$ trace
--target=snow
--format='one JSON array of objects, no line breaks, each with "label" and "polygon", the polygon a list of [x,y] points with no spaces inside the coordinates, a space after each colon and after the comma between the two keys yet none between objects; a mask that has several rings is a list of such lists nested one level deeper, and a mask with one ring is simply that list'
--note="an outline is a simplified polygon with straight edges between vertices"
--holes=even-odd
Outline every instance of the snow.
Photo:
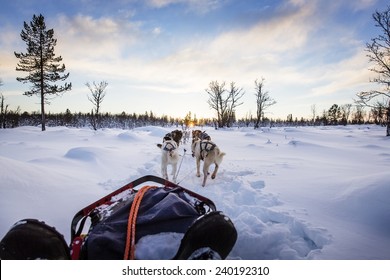
[{"label": "snow", "polygon": [[[266,128],[256,130],[249,128],[220,129],[203,128],[226,155],[215,180],[208,178],[205,188],[201,187],[202,179],[195,176],[195,159],[191,157],[189,143],[179,147],[183,159],[178,179],[179,184],[213,200],[217,207],[232,219],[238,231],[238,239],[228,259],[353,259],[390,259],[390,138],[385,136],[384,128],[372,125],[365,126],[307,127]],[[2,238],[14,223],[24,218],[35,218],[44,221],[62,233],[68,242],[70,238],[70,222],[77,211],[131,181],[145,175],[160,175],[160,151],[156,146],[167,132],[176,129],[149,126],[132,130],[104,129],[98,131],[61,127],[47,128],[46,133],[35,127],[24,127],[0,130],[0,237]],[[154,244],[146,239],[145,244]]]}]

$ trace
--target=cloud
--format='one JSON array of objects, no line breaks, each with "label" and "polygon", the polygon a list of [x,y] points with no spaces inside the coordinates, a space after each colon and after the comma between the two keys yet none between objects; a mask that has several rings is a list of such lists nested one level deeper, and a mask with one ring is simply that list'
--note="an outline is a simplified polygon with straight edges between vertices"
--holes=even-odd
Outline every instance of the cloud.
[{"label": "cloud", "polygon": [[69,56],[77,59],[90,57],[95,59],[114,58],[119,57],[122,51],[132,45],[137,39],[139,23],[106,17],[96,18],[79,14],[74,17],[68,17],[64,15],[60,16],[54,30],[59,42],[58,47],[71,54]]},{"label": "cloud", "polygon": [[15,79],[15,71],[17,60],[14,54],[14,51],[21,52],[19,51],[25,52],[26,47],[20,37],[20,32],[10,27],[2,27],[0,34],[0,78],[2,78],[4,82],[10,79]]},{"label": "cloud", "polygon": [[352,56],[344,59],[336,63],[326,66],[316,67],[316,69],[312,69],[313,79],[316,78],[318,86],[314,86],[308,94],[302,97],[305,97],[333,96],[345,92],[351,92],[352,89],[353,94],[358,93],[360,87],[364,87],[366,88],[370,87],[369,83],[370,71],[368,70],[369,64],[363,49],[361,48],[356,50],[356,53]]},{"label": "cloud", "polygon": [[266,22],[260,21],[249,29],[240,29],[228,31],[221,34],[210,40],[196,40],[190,41],[186,47],[156,62],[156,69],[164,69],[162,73],[172,73],[172,81],[176,76],[181,81],[187,81],[194,85],[194,83],[203,83],[203,87],[207,86],[208,82],[215,79],[230,80],[249,80],[251,84],[253,79],[257,78],[261,75],[267,75],[273,71],[280,72],[281,68],[289,66],[283,64],[295,51],[299,52],[301,48],[305,47],[309,36],[315,27],[315,24],[308,24],[307,21],[313,13],[313,7],[308,5],[289,13],[281,13],[279,17],[273,18]]},{"label": "cloud", "polygon": [[162,31],[161,27],[155,27],[152,32],[154,35],[160,35]]},{"label": "cloud", "polygon": [[163,8],[167,7],[171,5],[181,4],[187,6],[188,10],[197,13],[201,14],[205,14],[220,7],[224,4],[225,1],[221,0],[147,0],[147,5],[153,8]]},{"label": "cloud", "polygon": [[348,1],[348,3],[354,11],[359,11],[364,10],[370,7],[372,7],[376,4],[377,0],[358,0],[354,1]]},{"label": "cloud", "polygon": [[[129,46],[138,40],[147,40],[138,29],[139,34],[129,41],[121,35],[124,31],[119,29],[120,23],[116,20],[102,19],[94,20],[82,17],[75,19],[73,24],[76,28],[81,24],[87,23],[83,31],[77,30],[72,40],[72,44],[76,43],[74,39],[85,35],[81,50],[87,53],[87,58],[76,61],[86,71],[90,70],[106,78],[137,85],[138,88],[157,89],[159,84],[167,93],[170,89],[172,93],[203,91],[211,80],[235,81],[241,86],[252,89],[254,80],[264,75],[269,86],[277,89],[283,87],[292,88],[301,86],[306,92],[301,92],[302,97],[308,94],[324,94],[331,92],[328,81],[340,78],[336,71],[333,76],[329,73],[334,65],[354,69],[350,63],[337,65],[340,60],[335,58],[335,62],[325,61],[327,52],[332,52],[333,44],[329,39],[330,34],[323,34],[313,42],[317,28],[324,23],[321,18],[316,18],[318,11],[318,5],[310,5],[303,1],[294,1],[293,5],[280,7],[275,16],[266,21],[260,20],[250,28],[244,29],[235,29],[222,33],[211,39],[200,38],[189,39],[186,45],[158,58],[146,59],[130,54],[125,59],[122,55],[121,50],[125,46]],[[351,35],[339,40],[350,46],[357,43]],[[101,40],[99,45],[95,46],[94,39],[107,36],[107,40]],[[109,61],[104,60],[110,51]],[[99,30],[94,32],[89,32],[90,28]],[[155,33],[160,33],[161,29],[154,29]],[[316,82],[320,85],[311,89]],[[134,28],[130,23],[128,29]],[[347,73],[346,69],[341,73]],[[324,84],[329,86],[320,86]]]}]

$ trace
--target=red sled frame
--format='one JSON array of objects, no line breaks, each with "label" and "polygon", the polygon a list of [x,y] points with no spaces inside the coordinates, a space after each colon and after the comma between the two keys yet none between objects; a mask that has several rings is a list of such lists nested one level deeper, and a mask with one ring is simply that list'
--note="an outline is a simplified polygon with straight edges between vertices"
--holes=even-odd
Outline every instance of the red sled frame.
[{"label": "red sled frame", "polygon": [[83,222],[91,213],[95,209],[100,206],[104,205],[108,205],[112,203],[112,197],[113,197],[127,190],[133,189],[143,184],[153,185],[158,184],[162,187],[167,188],[174,189],[178,188],[182,190],[186,193],[196,198],[202,202],[209,206],[211,211],[216,211],[216,207],[214,203],[209,199],[172,182],[156,176],[152,175],[146,175],[135,180],[114,191],[77,212],[72,220],[71,225],[71,247],[74,242],[75,238],[79,238],[83,226]]}]

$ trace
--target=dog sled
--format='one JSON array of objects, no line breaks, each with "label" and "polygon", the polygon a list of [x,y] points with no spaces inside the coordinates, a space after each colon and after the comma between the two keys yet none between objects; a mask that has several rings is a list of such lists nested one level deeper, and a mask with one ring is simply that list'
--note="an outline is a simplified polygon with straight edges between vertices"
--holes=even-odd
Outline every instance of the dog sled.
[{"label": "dog sled", "polygon": [[[115,260],[148,259],[223,259],[227,258],[237,239],[237,232],[231,220],[222,212],[217,210],[216,205],[209,199],[183,187],[159,177],[148,175],[131,182],[77,212],[71,222],[71,235],[70,246],[66,245],[64,238],[55,229],[35,220],[28,219],[17,222],[0,242],[0,259],[7,259],[96,259],[100,260],[111,259]],[[156,244],[165,244],[157,256],[155,248],[149,248]],[[46,242],[38,242],[34,239],[44,239]],[[39,234],[31,234],[39,231]]]}]

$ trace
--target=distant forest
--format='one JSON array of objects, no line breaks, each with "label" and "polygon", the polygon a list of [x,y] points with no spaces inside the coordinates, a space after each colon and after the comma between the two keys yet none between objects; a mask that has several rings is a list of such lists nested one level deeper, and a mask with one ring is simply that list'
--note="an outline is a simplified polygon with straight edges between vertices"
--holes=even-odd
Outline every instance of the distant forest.
[{"label": "distant forest", "polygon": [[[183,129],[194,126],[206,126],[218,128],[218,124],[216,119],[201,118],[198,119],[189,112],[184,118],[175,118],[168,116],[157,116],[151,112],[146,112],[143,114],[130,114],[123,112],[119,114],[104,113],[97,115],[92,113],[73,113],[68,109],[63,113],[50,113],[46,114],[46,122],[49,127],[62,126],[80,128],[88,127],[92,129],[110,128],[131,129],[138,127],[153,125],[165,127],[163,126],[177,127]],[[259,127],[288,126],[317,126],[336,125],[359,124],[376,124],[385,126],[387,122],[385,111],[371,109],[369,112],[363,110],[363,108],[358,106],[345,106],[349,109],[346,111],[344,106],[339,106],[335,103],[329,110],[325,110],[320,114],[316,116],[314,111],[312,118],[294,118],[292,114],[287,115],[286,119],[275,119],[263,117]],[[30,113],[26,112],[21,113],[19,108],[13,111],[2,106],[0,113],[0,129],[13,128],[21,126],[39,126],[41,123],[41,112],[35,112]],[[230,122],[226,124],[226,127],[255,127],[255,118],[248,114],[245,118],[237,119],[234,117]]]}]

